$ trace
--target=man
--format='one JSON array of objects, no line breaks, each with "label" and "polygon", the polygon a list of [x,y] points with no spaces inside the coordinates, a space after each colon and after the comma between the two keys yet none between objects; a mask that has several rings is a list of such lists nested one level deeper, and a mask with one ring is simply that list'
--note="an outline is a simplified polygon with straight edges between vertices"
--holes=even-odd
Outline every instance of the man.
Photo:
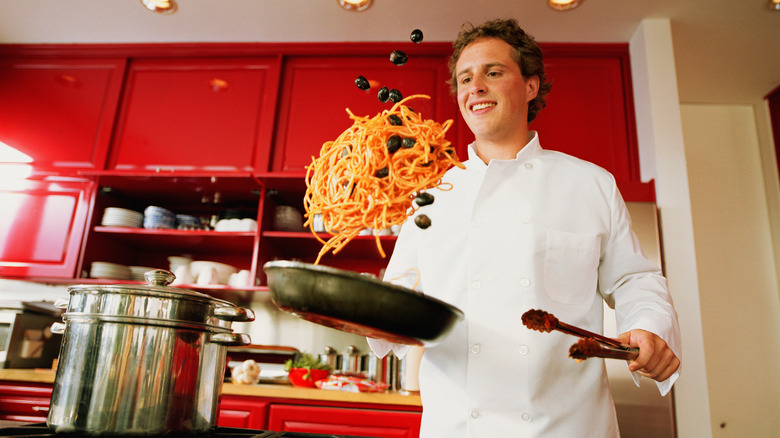
[{"label": "man", "polygon": [[[640,349],[639,357],[629,363],[629,370],[658,381],[659,390],[665,395],[678,376],[680,349],[678,319],[660,269],[643,256],[631,228],[629,215],[612,176],[599,167],[567,155],[542,149],[537,134],[528,130],[528,123],[544,105],[544,96],[549,90],[539,45],[512,20],[497,20],[461,31],[450,60],[451,82],[463,118],[477,139],[470,146],[466,169],[452,168],[443,180],[453,185],[451,190],[430,190],[436,200],[416,213],[428,215],[434,225],[422,231],[410,220],[403,226],[384,278],[411,287],[419,275],[418,290],[463,309],[466,317],[439,345],[426,349],[420,367],[420,387],[423,409],[421,437],[619,437],[614,407],[602,359],[590,359],[580,362],[568,358],[568,348],[578,339],[558,332],[542,333],[526,329],[520,317],[528,309],[543,309],[568,323],[595,332],[602,332],[603,301],[616,309],[620,341]],[[377,353],[384,353],[388,345],[368,340]]]}]

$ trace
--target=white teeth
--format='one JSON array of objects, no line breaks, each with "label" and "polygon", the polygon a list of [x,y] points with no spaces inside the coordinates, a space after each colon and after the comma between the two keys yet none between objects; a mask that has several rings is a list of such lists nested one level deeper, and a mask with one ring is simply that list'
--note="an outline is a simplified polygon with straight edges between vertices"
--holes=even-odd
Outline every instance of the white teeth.
[{"label": "white teeth", "polygon": [[490,107],[495,106],[495,103],[481,103],[477,104],[472,107],[472,111],[475,111]]}]

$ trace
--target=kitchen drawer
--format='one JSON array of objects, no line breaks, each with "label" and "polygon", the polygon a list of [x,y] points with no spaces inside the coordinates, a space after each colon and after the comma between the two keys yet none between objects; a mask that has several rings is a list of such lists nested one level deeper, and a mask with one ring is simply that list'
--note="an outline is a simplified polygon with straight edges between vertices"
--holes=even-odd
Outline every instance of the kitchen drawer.
[{"label": "kitchen drawer", "polygon": [[285,431],[342,435],[383,437],[388,438],[418,438],[420,432],[421,412],[400,411],[376,409],[365,409],[271,404],[269,412],[268,429],[278,431]]},{"label": "kitchen drawer", "polygon": [[4,382],[0,382],[0,420],[31,422],[45,422],[48,414],[52,389],[51,385],[40,385]]},{"label": "kitchen drawer", "polygon": [[267,428],[267,424],[269,402],[261,400],[255,397],[243,397],[239,396],[223,395],[220,400],[217,424],[220,427],[228,427],[254,429],[262,430]]}]

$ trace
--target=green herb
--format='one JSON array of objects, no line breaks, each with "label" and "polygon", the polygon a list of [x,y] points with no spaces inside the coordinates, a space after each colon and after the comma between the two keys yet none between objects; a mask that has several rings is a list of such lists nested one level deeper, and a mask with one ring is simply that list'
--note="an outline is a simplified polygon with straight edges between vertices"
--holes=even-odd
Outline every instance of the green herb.
[{"label": "green herb", "polygon": [[293,359],[287,360],[284,365],[284,371],[289,372],[294,368],[303,368],[309,370],[303,377],[307,381],[310,377],[310,370],[315,369],[320,369],[332,371],[332,367],[328,364],[323,362],[316,356],[306,353],[297,354]]}]

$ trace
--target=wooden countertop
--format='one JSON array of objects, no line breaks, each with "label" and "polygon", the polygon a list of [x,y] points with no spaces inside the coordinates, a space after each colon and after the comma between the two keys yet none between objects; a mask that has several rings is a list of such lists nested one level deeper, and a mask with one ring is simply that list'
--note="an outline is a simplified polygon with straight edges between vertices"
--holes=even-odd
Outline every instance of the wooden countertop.
[{"label": "wooden countertop", "polygon": [[[421,406],[419,393],[405,394],[397,392],[373,393],[354,393],[342,391],[295,387],[291,385],[281,384],[270,384],[244,385],[229,383],[224,383],[222,393],[233,395],[262,397],[271,398],[353,403],[411,406],[417,407]],[[47,369],[0,369],[0,380],[40,383],[54,383],[55,371]]]}]

